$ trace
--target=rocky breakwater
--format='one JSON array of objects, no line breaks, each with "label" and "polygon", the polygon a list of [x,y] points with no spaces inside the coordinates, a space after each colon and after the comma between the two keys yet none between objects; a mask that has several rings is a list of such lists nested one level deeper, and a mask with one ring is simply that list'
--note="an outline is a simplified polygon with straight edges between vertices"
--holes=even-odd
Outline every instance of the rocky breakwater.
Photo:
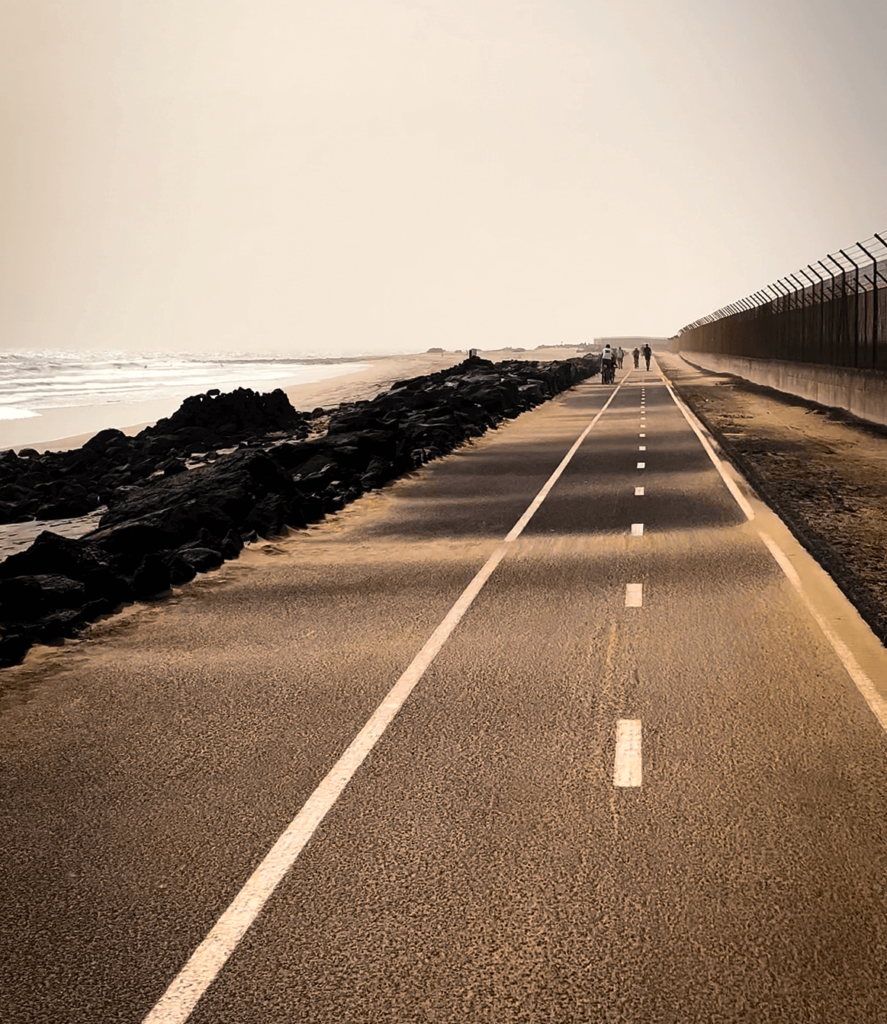
[{"label": "rocky breakwater", "polygon": [[155,598],[236,556],[247,540],[279,534],[285,527],[300,528],[344,507],[364,492],[380,486],[599,372],[596,356],[546,363],[511,361],[496,364],[474,358],[440,372],[399,382],[372,400],[302,414],[292,408],[282,390],[262,395],[243,389],[224,395],[216,391],[187,399],[174,415],[130,438],[116,430],[102,431],[78,450],[57,453],[7,452],[0,458],[0,511],[7,522],[81,515],[107,505],[97,530],[75,540],[45,530],[28,549],[0,561],[0,666],[16,665],[32,645],[74,636],[86,624],[127,602]]}]

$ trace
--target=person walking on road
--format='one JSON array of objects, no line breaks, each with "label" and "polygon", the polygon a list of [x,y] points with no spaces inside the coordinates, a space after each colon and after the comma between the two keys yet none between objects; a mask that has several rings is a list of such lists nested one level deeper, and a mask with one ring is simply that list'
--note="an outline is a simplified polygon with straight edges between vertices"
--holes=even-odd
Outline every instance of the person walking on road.
[{"label": "person walking on road", "polygon": [[623,367],[623,361],[625,353],[621,346],[616,351],[617,364],[620,369]]},{"label": "person walking on road", "polygon": [[646,365],[646,369],[649,370],[650,366],[650,362],[652,351],[649,344],[645,344],[642,351],[644,356]]},{"label": "person walking on road", "polygon": [[639,366],[640,348],[635,347],[632,353],[634,362],[634,368],[638,368]]}]

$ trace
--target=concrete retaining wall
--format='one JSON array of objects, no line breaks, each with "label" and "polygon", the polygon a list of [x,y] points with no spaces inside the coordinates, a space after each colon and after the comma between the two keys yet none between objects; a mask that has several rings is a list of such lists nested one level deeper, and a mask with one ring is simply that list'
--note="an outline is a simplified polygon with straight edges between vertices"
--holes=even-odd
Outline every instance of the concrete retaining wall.
[{"label": "concrete retaining wall", "polygon": [[805,363],[755,359],[744,357],[682,350],[680,354],[687,361],[702,368],[736,375],[755,383],[763,385],[832,407],[844,409],[865,420],[887,426],[887,373],[873,370],[862,370]]}]

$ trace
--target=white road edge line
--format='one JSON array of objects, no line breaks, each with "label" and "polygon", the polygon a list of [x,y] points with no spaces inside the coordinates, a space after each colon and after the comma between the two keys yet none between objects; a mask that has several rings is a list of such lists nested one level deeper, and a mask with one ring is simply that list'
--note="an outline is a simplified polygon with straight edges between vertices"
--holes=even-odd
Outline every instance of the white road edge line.
[{"label": "white road edge line", "polygon": [[519,520],[465,589],[451,609],[360,731],[259,865],[146,1017],[142,1024],[184,1024],[202,996],[230,957],[251,925],[362,763],[376,744],[487,581],[564,471],[578,449],[615,397],[628,375],[626,375],[572,446]]},{"label": "white road edge line", "polygon": [[818,612],[804,589],[801,579],[786,555],[774,540],[764,532],[759,530],[760,537],[795,589],[809,612],[836,653],[859,691],[884,730],[887,731],[887,702],[876,690],[870,678],[860,666],[847,646],[832,630],[827,621]]},{"label": "white road edge line", "polygon": [[[787,556],[773,539],[760,529],[759,535],[773,557],[795,589],[809,612],[840,660],[865,701],[883,729],[887,732],[887,702],[876,690],[870,678],[857,662],[850,650],[831,628],[826,620],[817,610],[804,589],[802,581]],[[733,482],[726,474],[713,448],[713,439],[707,440],[708,433],[692,412],[673,390],[669,382],[660,371],[663,382],[689,424],[697,435],[731,493],[749,520],[755,517],[754,511]]]},{"label": "white road edge line", "polygon": [[662,379],[672,398],[699,439],[702,445],[728,489],[746,516],[748,520],[752,520],[755,515],[753,510],[734,482],[727,474],[722,462],[716,453],[714,447],[714,442],[696,416],[676,393],[667,379],[662,374]]},{"label": "white road edge line", "polygon": [[617,720],[615,758],[613,783],[615,787],[638,787],[642,785],[642,729],[640,720],[623,720]]}]

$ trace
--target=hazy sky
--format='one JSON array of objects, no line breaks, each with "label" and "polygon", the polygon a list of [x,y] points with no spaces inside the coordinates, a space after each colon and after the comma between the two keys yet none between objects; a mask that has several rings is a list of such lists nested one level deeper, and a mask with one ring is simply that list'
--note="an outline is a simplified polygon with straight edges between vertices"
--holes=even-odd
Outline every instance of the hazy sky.
[{"label": "hazy sky", "polygon": [[887,173],[887,3],[880,0],[386,0],[0,0],[0,347],[324,352],[403,351],[585,341],[606,334],[666,334],[812,260],[887,227],[884,178]]}]

